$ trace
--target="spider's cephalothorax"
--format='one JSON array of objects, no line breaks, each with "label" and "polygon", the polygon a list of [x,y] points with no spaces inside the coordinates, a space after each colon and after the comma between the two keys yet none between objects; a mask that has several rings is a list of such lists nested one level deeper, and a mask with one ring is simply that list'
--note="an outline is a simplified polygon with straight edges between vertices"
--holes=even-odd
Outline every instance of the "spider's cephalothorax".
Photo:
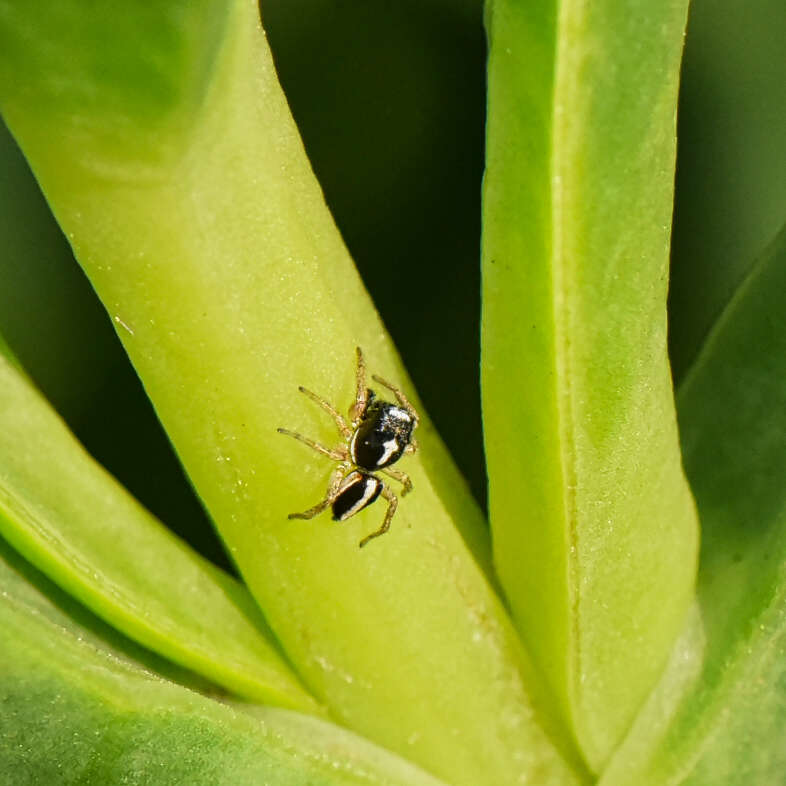
[{"label": "spider's cephalothorax", "polygon": [[418,415],[405,396],[398,388],[376,375],[371,378],[393,393],[398,403],[394,404],[379,400],[371,389],[366,388],[365,367],[362,351],[357,347],[357,379],[356,398],[349,410],[349,422],[328,402],[303,387],[299,389],[332,416],[346,444],[331,449],[290,430],[279,428],[279,432],[293,437],[338,462],[325,497],[321,502],[303,513],[290,514],[288,518],[311,519],[331,505],[334,521],[345,521],[372,503],[380,496],[388,501],[388,508],[381,528],[360,540],[360,546],[387,531],[398,504],[397,498],[388,485],[374,473],[380,472],[403,484],[402,496],[412,490],[412,483],[407,475],[389,467],[405,454],[413,452],[418,448],[412,434],[418,423]]},{"label": "spider's cephalothorax", "polygon": [[412,433],[417,421],[407,409],[377,399],[369,389],[367,405],[360,421],[352,436],[349,447],[351,459],[356,466],[372,472],[385,468],[396,462],[403,454],[412,441]]}]

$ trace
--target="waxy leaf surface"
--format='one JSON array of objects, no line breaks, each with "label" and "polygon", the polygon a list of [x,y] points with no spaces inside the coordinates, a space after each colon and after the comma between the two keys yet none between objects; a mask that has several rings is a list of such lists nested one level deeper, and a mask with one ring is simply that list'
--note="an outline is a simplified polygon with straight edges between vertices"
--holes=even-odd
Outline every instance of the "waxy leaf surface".
[{"label": "waxy leaf surface", "polygon": [[786,313],[782,307],[786,290],[786,228],[751,271],[715,325],[679,390],[678,408],[686,470],[694,491],[702,522],[702,541],[697,600],[688,624],[673,653],[668,669],[600,783],[604,786],[635,784],[662,786],[681,784],[781,784],[786,768],[786,551]]},{"label": "waxy leaf surface", "polygon": [[269,786],[380,786],[440,786],[437,781],[404,761],[335,726],[295,712],[256,707],[252,714],[206,697],[160,676],[154,670],[170,671],[166,662],[145,653],[73,602],[25,562],[0,539],[0,650],[3,654],[0,685],[0,782],[21,786],[84,784],[250,784],[263,783]]},{"label": "waxy leaf surface", "polygon": [[696,513],[681,466],[666,342],[666,292],[674,166],[677,87],[687,2],[549,1],[493,0],[486,9],[490,46],[486,174],[484,184],[482,388],[494,557],[513,614],[590,766],[597,771],[619,741],[664,666],[693,594],[697,541]]}]

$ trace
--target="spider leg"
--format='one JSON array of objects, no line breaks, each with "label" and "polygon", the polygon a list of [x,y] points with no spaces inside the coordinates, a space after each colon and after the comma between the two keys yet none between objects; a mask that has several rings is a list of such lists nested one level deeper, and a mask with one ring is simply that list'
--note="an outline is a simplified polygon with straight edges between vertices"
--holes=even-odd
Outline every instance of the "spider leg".
[{"label": "spider leg", "polygon": [[364,415],[368,401],[368,396],[369,392],[366,383],[366,366],[362,351],[360,347],[356,347],[357,362],[356,383],[356,398],[349,410],[349,414],[353,425],[357,425]]},{"label": "spider leg", "polygon": [[278,433],[290,436],[307,445],[316,451],[336,461],[345,461],[347,457],[346,450],[342,448],[330,449],[296,432],[283,428],[277,428]]},{"label": "spider leg", "polygon": [[419,417],[416,411],[402,391],[394,385],[378,375],[373,375],[372,378],[381,385],[391,391],[395,396],[400,405],[410,414],[414,421],[415,425],[419,422]]},{"label": "spider leg", "polygon": [[301,513],[293,513],[288,515],[288,519],[303,519],[307,520],[313,518],[318,515],[331,505],[337,496],[340,485],[347,468],[345,464],[336,468],[332,474],[331,478],[325,498],[316,505],[309,509]]},{"label": "spider leg", "polygon": [[396,496],[385,483],[380,494],[389,502],[387,511],[381,527],[377,530],[368,535],[361,540],[359,544],[360,548],[364,547],[369,541],[385,533],[389,530],[391,521],[398,505],[398,500]]},{"label": "spider leg", "polygon": [[352,432],[344,418],[331,404],[321,397],[302,386],[297,389],[317,404],[333,418],[341,434],[346,438],[351,438]]},{"label": "spider leg", "polygon": [[403,490],[400,496],[404,496],[413,489],[413,485],[409,475],[399,470],[388,468],[378,470],[403,484]]}]

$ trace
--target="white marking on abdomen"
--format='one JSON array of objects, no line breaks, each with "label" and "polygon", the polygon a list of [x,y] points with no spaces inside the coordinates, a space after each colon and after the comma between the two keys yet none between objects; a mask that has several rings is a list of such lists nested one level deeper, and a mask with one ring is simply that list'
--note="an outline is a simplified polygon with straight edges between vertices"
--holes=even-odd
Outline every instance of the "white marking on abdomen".
[{"label": "white marking on abdomen", "polygon": [[370,480],[364,480],[365,487],[363,496],[349,509],[340,517],[339,521],[344,521],[357,513],[368,503],[369,499],[373,496],[377,489],[377,483]]}]

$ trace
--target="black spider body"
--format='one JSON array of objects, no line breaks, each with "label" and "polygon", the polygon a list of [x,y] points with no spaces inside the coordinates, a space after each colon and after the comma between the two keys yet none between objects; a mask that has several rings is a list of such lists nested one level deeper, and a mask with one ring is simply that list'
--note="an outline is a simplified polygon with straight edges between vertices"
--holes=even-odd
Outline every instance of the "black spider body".
[{"label": "black spider body", "polygon": [[390,466],[400,459],[412,439],[412,434],[416,422],[407,410],[399,406],[376,399],[372,391],[369,391],[369,400],[362,418],[352,436],[350,443],[350,455],[353,462],[359,468],[372,472]]},{"label": "black spider body", "polygon": [[377,375],[372,378],[395,396],[396,404],[380,400],[366,385],[366,371],[362,351],[357,347],[356,397],[350,408],[348,420],[326,400],[301,386],[299,390],[317,404],[333,418],[344,442],[332,449],[289,429],[279,428],[278,432],[294,438],[337,463],[325,497],[318,503],[302,513],[289,514],[289,519],[311,519],[330,507],[335,521],[346,521],[370,505],[381,496],[389,503],[382,525],[359,542],[361,547],[371,540],[387,532],[398,505],[398,499],[386,482],[375,473],[380,473],[403,484],[402,496],[412,490],[412,482],[407,474],[391,467],[405,454],[414,453],[418,447],[412,435],[420,419],[405,395],[399,388]]}]

